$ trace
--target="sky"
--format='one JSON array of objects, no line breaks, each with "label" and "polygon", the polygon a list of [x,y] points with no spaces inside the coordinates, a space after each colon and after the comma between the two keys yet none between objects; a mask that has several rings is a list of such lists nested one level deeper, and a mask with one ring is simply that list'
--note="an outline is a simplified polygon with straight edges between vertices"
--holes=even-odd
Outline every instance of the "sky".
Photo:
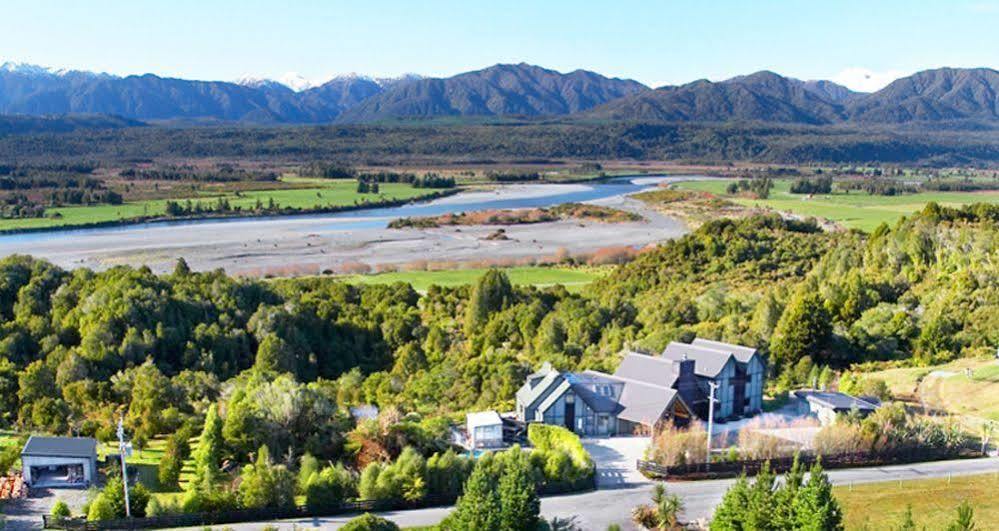
[{"label": "sky", "polygon": [[766,69],[801,79],[831,79],[857,90],[875,90],[898,77],[938,66],[999,68],[999,0],[941,1],[906,0],[710,1],[466,0],[297,0],[275,1],[248,0],[2,0],[0,7],[0,60],[124,75],[149,73],[180,78],[230,81],[245,77],[281,79],[294,75],[315,82],[351,72],[378,77],[392,77],[407,73],[443,77],[500,63],[526,62],[565,72],[581,68],[614,77],[632,78],[651,86],[684,83],[703,78],[718,80]]}]

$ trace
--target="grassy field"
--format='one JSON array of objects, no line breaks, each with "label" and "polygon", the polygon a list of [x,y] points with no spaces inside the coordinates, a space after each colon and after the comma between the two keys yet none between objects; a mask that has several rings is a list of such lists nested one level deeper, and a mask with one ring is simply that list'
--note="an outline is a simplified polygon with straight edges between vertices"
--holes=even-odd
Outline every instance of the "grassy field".
[{"label": "grassy field", "polygon": [[917,528],[934,530],[947,528],[956,515],[956,507],[963,501],[967,501],[973,508],[977,529],[996,529],[999,524],[999,497],[995,496],[999,488],[999,475],[993,474],[976,475],[898,482],[873,483],[853,486],[839,486],[834,488],[834,493],[844,510],[846,530],[874,529],[893,529],[899,525],[907,504],[912,504],[912,511]]},{"label": "grassy field", "polygon": [[[867,374],[867,376],[883,379],[896,397],[914,402],[924,402],[929,406],[956,414],[999,421],[999,362],[992,360],[970,359],[960,359],[943,365],[927,367],[888,369]],[[967,370],[972,371],[969,378]]]},{"label": "grassy field", "polygon": [[[287,189],[247,191],[236,193],[207,193],[191,196],[181,196],[175,201],[190,201],[208,206],[212,205],[220,198],[227,199],[232,207],[240,206],[245,210],[252,210],[259,200],[265,206],[272,200],[280,207],[306,209],[352,205],[365,202],[375,203],[385,200],[414,199],[440,190],[413,188],[407,184],[387,183],[380,185],[380,194],[358,194],[355,180],[328,180],[293,178],[283,178],[285,182],[296,187]],[[98,223],[165,214],[167,199],[150,200],[127,202],[120,205],[104,205],[61,207],[46,209],[47,214],[59,213],[62,217],[54,218],[0,219],[0,230],[50,228]],[[302,188],[304,182],[314,186]]]},{"label": "grassy field", "polygon": [[[455,270],[429,271],[412,271],[385,273],[372,275],[352,275],[342,277],[346,282],[372,284],[386,284],[396,282],[405,282],[411,284],[417,291],[426,291],[431,285],[454,286],[474,283],[487,269],[457,269]],[[503,269],[513,284],[543,286],[561,284],[570,289],[579,289],[606,273],[608,268],[562,268],[526,266]]]},{"label": "grassy field", "polygon": [[707,191],[749,207],[763,207],[790,212],[800,215],[826,218],[839,223],[846,227],[870,231],[883,222],[891,224],[901,217],[922,209],[927,202],[935,202],[948,206],[957,206],[977,202],[999,203],[999,192],[925,192],[896,196],[869,195],[863,192],[846,193],[839,191],[829,194],[816,195],[810,198],[805,195],[789,193],[791,180],[777,180],[768,200],[760,200],[728,196],[724,189],[733,181],[727,180],[693,181],[675,183],[676,188]]},{"label": "grassy field", "polygon": [[[149,442],[147,447],[141,450],[134,448],[131,456],[127,458],[127,462],[138,471],[139,480],[152,490],[168,497],[176,494],[169,491],[161,492],[158,479],[158,464],[164,453],[167,438],[155,438]],[[184,463],[180,476],[181,489],[194,474],[194,463],[193,458],[188,458]],[[117,455],[118,449],[117,444],[99,443],[98,448],[98,455],[102,458],[108,455]],[[198,439],[191,439],[192,455]]]}]

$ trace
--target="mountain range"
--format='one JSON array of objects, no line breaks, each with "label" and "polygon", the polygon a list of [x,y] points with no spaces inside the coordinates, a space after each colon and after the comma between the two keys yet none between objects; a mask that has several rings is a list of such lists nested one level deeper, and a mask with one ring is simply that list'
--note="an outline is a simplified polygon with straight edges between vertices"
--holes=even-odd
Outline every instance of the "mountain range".
[{"label": "mountain range", "polygon": [[230,122],[262,124],[366,123],[416,119],[470,117],[557,117],[570,120],[602,120],[648,122],[707,122],[752,121],[821,125],[839,123],[885,124],[968,121],[978,123],[999,121],[999,72],[988,68],[928,70],[897,80],[875,93],[859,93],[827,80],[804,81],[765,71],[717,82],[704,80],[652,89],[633,80],[612,78],[581,69],[565,73],[526,64],[500,64],[446,78],[423,78],[411,75],[395,79],[376,79],[355,75],[337,77],[317,86],[306,86],[300,78],[282,82],[247,77],[238,82],[198,81],[162,77],[151,74],[124,77],[81,71],[59,71],[28,65],[6,63],[0,66],[0,114],[37,116],[70,114],[111,115],[129,120]]}]

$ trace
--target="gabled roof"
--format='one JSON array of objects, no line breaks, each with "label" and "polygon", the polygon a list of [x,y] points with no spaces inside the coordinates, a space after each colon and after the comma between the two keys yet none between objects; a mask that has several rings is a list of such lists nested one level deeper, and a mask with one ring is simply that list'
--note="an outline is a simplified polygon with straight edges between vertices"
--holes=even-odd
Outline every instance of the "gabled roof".
[{"label": "gabled roof", "polygon": [[587,375],[601,377],[613,381],[617,381],[624,384],[621,395],[617,400],[620,409],[616,416],[621,419],[647,425],[655,424],[676,399],[680,399],[675,389],[615,375],[609,375],[595,371],[586,371]]},{"label": "gabled roof", "polygon": [[672,360],[629,351],[624,357],[614,374],[615,376],[667,387],[671,387],[679,376]]},{"label": "gabled roof", "polygon": [[655,424],[678,396],[676,390],[666,387],[653,385],[642,382],[630,381],[625,386],[619,401],[622,409],[618,414],[618,418],[647,425]]},{"label": "gabled roof", "polygon": [[[517,402],[525,407],[532,407],[537,400],[550,388],[558,383],[562,380],[561,374],[546,363],[541,370],[531,374],[524,385],[517,391],[516,396]],[[537,382],[532,386],[531,384],[532,380]],[[539,376],[541,381],[536,381]]]},{"label": "gabled roof", "polygon": [[593,390],[593,385],[617,385],[621,383],[610,379],[608,375],[588,373],[565,373],[562,377],[560,382],[554,389],[536,408],[540,411],[546,411],[566,392],[571,389],[577,397],[595,412],[606,413],[616,413],[621,407],[614,398],[601,395]]},{"label": "gabled roof", "polygon": [[662,353],[663,358],[676,361],[690,359],[695,361],[695,374],[709,378],[715,378],[734,357],[733,353],[695,345],[676,342],[671,342]]},{"label": "gabled roof", "polygon": [[[620,408],[617,399],[621,392],[622,384],[608,375],[601,373],[587,371],[583,373],[569,373],[564,376],[578,397],[582,400],[593,410],[600,413],[617,413]],[[612,397],[604,395],[595,390],[595,386],[610,386],[614,388],[616,396]]]},{"label": "gabled roof", "polygon": [[96,456],[96,439],[84,437],[53,437],[31,436],[28,440],[21,452],[22,456],[74,457],[89,458]]},{"label": "gabled roof", "polygon": [[502,419],[496,411],[489,410],[487,411],[468,413],[466,419],[467,426],[470,430],[477,427],[501,425],[502,423]]},{"label": "gabled roof", "polygon": [[699,338],[695,338],[691,344],[696,346],[700,346],[715,350],[729,352],[741,363],[748,363],[751,358],[758,353],[756,348],[749,347],[733,344],[717,341]]}]

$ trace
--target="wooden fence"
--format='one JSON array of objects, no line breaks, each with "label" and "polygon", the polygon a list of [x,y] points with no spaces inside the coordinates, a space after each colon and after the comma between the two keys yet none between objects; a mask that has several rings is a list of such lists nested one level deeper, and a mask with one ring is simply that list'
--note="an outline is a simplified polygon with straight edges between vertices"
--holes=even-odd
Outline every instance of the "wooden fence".
[{"label": "wooden fence", "polygon": [[[745,473],[749,476],[757,475],[765,463],[769,463],[771,470],[778,473],[783,473],[790,469],[794,461],[794,456],[781,456],[768,459],[711,462],[710,466],[705,463],[695,463],[669,466],[661,465],[652,461],[637,460],[637,469],[648,477],[655,479],[683,479],[687,480],[732,477]],[[888,452],[870,452],[848,453],[820,456],[810,453],[799,453],[799,461],[804,467],[809,467],[821,458],[822,467],[829,469],[885,465],[940,460],[965,457],[974,457],[982,455],[969,449],[933,449],[915,448]]]}]

